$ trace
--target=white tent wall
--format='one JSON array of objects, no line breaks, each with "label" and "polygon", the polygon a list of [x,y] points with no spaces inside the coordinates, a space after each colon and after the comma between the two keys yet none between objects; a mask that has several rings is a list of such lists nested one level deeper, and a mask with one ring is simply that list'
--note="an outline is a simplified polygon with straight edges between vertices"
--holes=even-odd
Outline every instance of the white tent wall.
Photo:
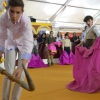
[{"label": "white tent wall", "polygon": [[[55,26],[59,26],[59,29],[61,29],[61,31],[68,31],[69,28],[69,31],[75,31],[75,27],[76,29],[76,31],[81,31],[77,29],[80,28],[81,28],[81,30],[83,29],[84,25],[84,24],[83,20],[86,15],[90,15],[94,17],[94,21],[97,20],[95,24],[97,24],[100,28],[100,20],[98,16],[100,15],[100,0],[91,0],[93,1],[89,0],[24,0],[25,6],[25,12],[28,16],[32,16],[37,19],[37,23],[38,21],[45,22],[51,22],[53,25],[53,30],[55,27],[57,32],[58,28],[58,27]],[[74,29],[70,29],[70,27],[74,27]],[[62,28],[62,29],[60,28],[61,26]]]},{"label": "white tent wall", "polygon": [[[25,5],[24,12],[25,10],[25,13],[29,16],[33,16],[31,17],[36,18],[36,21],[39,22],[44,22],[48,23],[48,22],[52,23],[53,27],[53,30],[60,31],[71,31],[75,32],[73,31],[79,32],[79,31],[81,32],[84,27],[85,24],[84,24],[83,20],[86,15],[90,15],[93,16],[95,24],[100,28],[100,0],[91,0],[93,1],[89,0],[23,0]],[[6,1],[4,0],[0,0],[0,10],[2,9],[3,5],[3,1]]]}]

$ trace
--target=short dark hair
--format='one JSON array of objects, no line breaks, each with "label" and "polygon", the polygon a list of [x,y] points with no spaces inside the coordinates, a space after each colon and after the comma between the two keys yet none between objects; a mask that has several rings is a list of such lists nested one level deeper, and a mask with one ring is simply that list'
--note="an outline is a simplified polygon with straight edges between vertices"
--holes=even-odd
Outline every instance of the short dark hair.
[{"label": "short dark hair", "polygon": [[86,16],[83,21],[86,22],[91,19],[92,21],[93,19],[93,17],[89,15],[90,16]]},{"label": "short dark hair", "polygon": [[50,35],[52,32],[54,31],[50,31]]},{"label": "short dark hair", "polygon": [[66,35],[69,35],[69,32],[66,32]]},{"label": "short dark hair", "polygon": [[65,36],[68,36],[69,38],[69,36],[66,32]]},{"label": "short dark hair", "polygon": [[35,38],[37,38],[37,35],[35,34],[32,36]]},{"label": "short dark hair", "polygon": [[46,33],[45,32],[41,35],[43,38],[44,33],[46,38]]},{"label": "short dark hair", "polygon": [[15,7],[22,7],[22,10],[24,10],[24,5],[23,0],[8,0],[8,7],[7,5],[8,9],[10,6]]}]

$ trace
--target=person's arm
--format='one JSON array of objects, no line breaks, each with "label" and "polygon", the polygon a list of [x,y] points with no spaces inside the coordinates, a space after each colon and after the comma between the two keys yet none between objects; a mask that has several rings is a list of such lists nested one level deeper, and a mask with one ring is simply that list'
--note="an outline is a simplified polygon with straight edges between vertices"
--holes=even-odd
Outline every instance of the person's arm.
[{"label": "person's arm", "polygon": [[85,32],[82,32],[81,38],[81,42],[84,38]]},{"label": "person's arm", "polygon": [[62,48],[64,51],[64,39],[62,42]]},{"label": "person's arm", "polygon": [[38,53],[38,44],[36,40],[36,45],[37,43],[36,47]]},{"label": "person's arm", "polygon": [[71,42],[69,38],[69,42],[70,50],[72,50]]},{"label": "person's arm", "polygon": [[100,31],[98,27],[96,25],[93,29],[93,30],[97,37],[99,37],[100,35]]},{"label": "person's arm", "polygon": [[21,75],[21,74],[23,70],[22,64],[24,64],[24,66],[27,64],[31,57],[31,53],[33,48],[33,37],[32,28],[30,20],[26,20],[26,21],[22,26],[22,31],[21,31],[23,35],[23,45],[21,53],[21,59],[22,63],[20,67],[18,67],[18,69],[14,71],[13,76],[15,76],[15,77],[20,79]]},{"label": "person's arm", "polygon": [[80,42],[77,46],[82,46],[85,42],[86,33],[82,33],[82,38]]},{"label": "person's arm", "polygon": [[21,57],[22,61],[26,61],[25,62],[29,60],[30,60],[31,56],[31,54],[33,47],[33,36],[31,22],[29,21],[22,26],[23,28],[22,32],[23,34],[23,48]]},{"label": "person's arm", "polygon": [[5,23],[6,19],[3,19],[6,17],[3,15],[5,14],[1,15],[0,20],[0,57],[1,57],[5,50],[5,44],[7,37],[7,32],[6,21]]},{"label": "person's arm", "polygon": [[76,46],[82,46],[84,43],[84,41],[82,41]]},{"label": "person's arm", "polygon": [[48,36],[45,41],[45,45],[48,46],[48,39],[49,41]]}]

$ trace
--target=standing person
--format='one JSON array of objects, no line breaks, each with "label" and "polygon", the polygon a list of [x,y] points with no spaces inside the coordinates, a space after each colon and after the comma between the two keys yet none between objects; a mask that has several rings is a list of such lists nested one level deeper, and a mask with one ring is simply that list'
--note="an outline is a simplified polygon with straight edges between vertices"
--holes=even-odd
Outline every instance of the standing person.
[{"label": "standing person", "polygon": [[65,37],[65,38],[62,42],[62,47],[63,51],[59,59],[59,63],[60,65],[73,64],[74,62],[74,55],[71,51],[72,46],[71,48],[71,42],[69,38],[69,36],[66,32]]},{"label": "standing person", "polygon": [[62,42],[63,38],[61,32],[59,32],[57,33],[56,42]]},{"label": "standing person", "polygon": [[[67,86],[68,89],[80,92],[92,93],[95,92],[100,92],[100,66],[99,68],[100,64],[99,62],[100,56],[100,31],[98,27],[94,25],[93,24],[93,17],[91,16],[87,16],[84,18],[84,22],[86,22],[88,29],[87,27],[87,32],[85,38],[84,36],[84,41],[81,42],[76,48],[76,52],[74,65],[73,70],[73,76],[75,80],[73,81],[69,84]],[[87,49],[83,47],[80,46],[84,43],[86,43]]]},{"label": "standing person", "polygon": [[37,55],[38,51],[38,46],[37,39],[37,35],[35,33],[33,36],[33,42],[34,46],[32,52],[33,54]]},{"label": "standing person", "polygon": [[45,45],[46,37],[46,33],[43,33],[41,36],[41,43],[39,45],[39,54],[42,59],[45,59],[47,56],[47,52],[46,54],[47,49]]},{"label": "standing person", "polygon": [[76,45],[78,45],[80,41],[79,38],[75,32],[74,31],[73,36],[71,40],[72,44],[72,51],[75,55],[75,49]]},{"label": "standing person", "polygon": [[51,35],[49,33],[46,33],[46,38],[47,38]]},{"label": "standing person", "polygon": [[[63,40],[63,38],[61,32],[59,32],[57,33],[56,42],[62,42]],[[59,58],[62,52],[62,46],[58,47],[60,46],[56,46],[57,48],[57,54],[54,56],[58,56],[56,57]]]},{"label": "standing person", "polygon": [[[46,39],[45,43],[48,48],[48,44],[49,45],[53,42],[55,42],[55,37],[53,37],[54,32],[52,31],[50,31],[50,36],[46,38]],[[49,53],[51,52],[48,50],[48,66],[53,65],[54,61],[53,63],[53,55]],[[50,60],[51,58],[51,62]]]},{"label": "standing person", "polygon": [[[31,54],[33,46],[33,37],[31,24],[30,20],[26,14],[24,12],[24,4],[22,0],[8,0],[8,6],[7,10],[4,14],[0,16],[0,57],[2,57],[2,55],[5,51],[5,68],[7,71],[8,72],[17,78],[24,80],[25,75],[23,70],[22,63],[27,67],[28,61],[31,57]],[[2,91],[2,100],[9,100],[10,96],[11,85],[11,81],[6,77],[8,76],[4,76],[3,86]],[[17,83],[15,83],[13,88],[11,100],[19,100],[21,95],[22,89]],[[18,68],[15,70],[14,71],[16,59],[17,52],[18,54]],[[6,41],[6,45],[5,47],[5,43]]]},{"label": "standing person", "polygon": [[42,59],[46,59],[47,57],[48,52],[47,54],[48,51],[45,45],[46,37],[46,33],[44,33],[42,34],[42,38],[41,49],[40,50],[42,54],[41,57]]},{"label": "standing person", "polygon": [[62,43],[62,47],[64,51],[66,51],[69,56],[70,54],[71,46],[71,42],[68,35],[69,34],[65,34],[65,38]]},{"label": "standing person", "polygon": [[86,47],[89,49],[92,45],[98,36],[100,36],[100,31],[98,27],[94,25],[93,24],[93,17],[91,16],[87,16],[84,18],[84,22],[86,22],[87,26],[86,36],[83,38],[83,41],[80,41],[82,42],[77,45],[80,46],[84,44],[85,43],[86,43]]},{"label": "standing person", "polygon": [[46,41],[46,33],[43,33],[41,37],[42,41],[42,43]]}]

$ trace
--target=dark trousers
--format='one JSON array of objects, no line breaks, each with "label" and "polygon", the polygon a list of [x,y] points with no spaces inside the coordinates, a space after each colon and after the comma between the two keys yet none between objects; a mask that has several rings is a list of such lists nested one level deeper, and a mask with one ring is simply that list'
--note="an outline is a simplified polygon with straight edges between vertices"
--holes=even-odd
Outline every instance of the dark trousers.
[{"label": "dark trousers", "polygon": [[65,50],[68,54],[69,56],[70,52],[70,47],[64,47],[64,52]]},{"label": "dark trousers", "polygon": [[37,55],[38,51],[35,45],[34,46],[32,52],[32,54]]},{"label": "dark trousers", "polygon": [[83,45],[83,47],[87,47],[85,42]]}]

